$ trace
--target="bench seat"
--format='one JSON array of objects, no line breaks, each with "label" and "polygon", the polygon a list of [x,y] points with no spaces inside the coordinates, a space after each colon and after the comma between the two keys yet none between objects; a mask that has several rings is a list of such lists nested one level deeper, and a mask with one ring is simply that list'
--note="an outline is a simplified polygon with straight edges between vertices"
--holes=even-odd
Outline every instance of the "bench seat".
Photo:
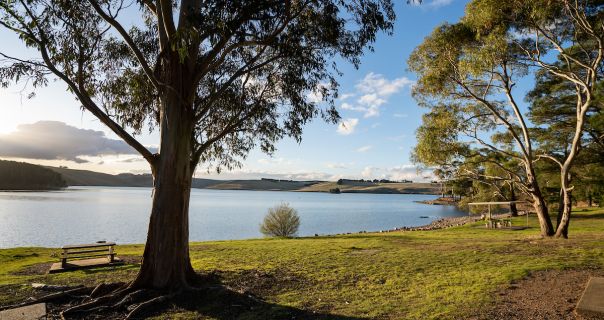
[{"label": "bench seat", "polygon": [[48,273],[54,273],[77,269],[115,265],[120,264],[124,262],[117,258],[114,248],[116,244],[113,242],[100,242],[92,244],[70,245],[63,246],[60,256],[61,262],[52,265]]}]

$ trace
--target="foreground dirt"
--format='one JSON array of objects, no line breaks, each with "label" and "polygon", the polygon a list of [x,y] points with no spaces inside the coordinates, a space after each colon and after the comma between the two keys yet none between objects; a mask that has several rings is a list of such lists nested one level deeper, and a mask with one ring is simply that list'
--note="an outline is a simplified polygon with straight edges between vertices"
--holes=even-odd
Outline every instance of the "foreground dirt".
[{"label": "foreground dirt", "polygon": [[580,270],[551,270],[535,272],[523,279],[511,284],[498,292],[494,298],[494,303],[488,308],[470,319],[476,320],[488,319],[492,320],[501,319],[547,320],[552,319],[583,320],[583,318],[576,315],[574,311],[590,276],[604,276],[604,269],[582,269]]}]

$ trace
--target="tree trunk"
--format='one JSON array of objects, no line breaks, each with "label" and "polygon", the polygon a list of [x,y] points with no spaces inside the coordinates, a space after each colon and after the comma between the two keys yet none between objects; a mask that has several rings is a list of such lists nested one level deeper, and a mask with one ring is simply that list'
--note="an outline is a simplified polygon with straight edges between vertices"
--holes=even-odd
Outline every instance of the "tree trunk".
[{"label": "tree trunk", "polygon": [[183,64],[178,62],[178,56],[171,60],[173,68],[165,73],[171,88],[162,99],[160,118],[161,138],[160,155],[153,167],[154,189],[151,215],[148,230],[147,239],[140,271],[131,286],[137,288],[149,288],[174,291],[191,288],[196,275],[191,265],[189,255],[189,205],[193,168],[191,163],[192,147],[191,141],[194,127],[192,109],[193,86],[187,83],[187,71]]},{"label": "tree trunk", "polygon": [[[511,216],[516,217],[518,216],[518,212],[517,207],[515,203],[511,203],[510,206]],[[516,201],[517,199],[515,194],[514,185],[512,182],[510,185],[510,200],[512,201]]]},{"label": "tree trunk", "polygon": [[555,232],[548,209],[547,205],[544,199],[538,182],[535,176],[534,170],[530,161],[525,162],[527,177],[531,191],[530,192],[533,202],[533,206],[539,221],[541,233],[541,237],[549,237],[554,236]]},{"label": "tree trunk", "polygon": [[547,206],[542,196],[537,196],[539,195],[532,194],[533,202],[533,206],[537,215],[540,224],[541,234],[544,237],[550,237],[555,234],[554,230],[549,214]]},{"label": "tree trunk", "polygon": [[141,268],[132,286],[138,288],[146,288],[176,290],[190,287],[195,274],[190,263],[189,252],[189,221],[188,216],[191,179],[188,169],[175,163],[171,167],[168,160],[163,162],[158,169],[154,181],[154,188],[153,203]]},{"label": "tree trunk", "polygon": [[570,166],[563,166],[561,172],[561,180],[562,184],[561,191],[563,201],[562,202],[563,205],[562,210],[562,214],[558,216],[557,222],[557,227],[555,236],[558,237],[568,238],[568,230],[570,222],[570,218],[572,209],[572,190],[568,186],[570,182],[570,179],[568,171]]}]

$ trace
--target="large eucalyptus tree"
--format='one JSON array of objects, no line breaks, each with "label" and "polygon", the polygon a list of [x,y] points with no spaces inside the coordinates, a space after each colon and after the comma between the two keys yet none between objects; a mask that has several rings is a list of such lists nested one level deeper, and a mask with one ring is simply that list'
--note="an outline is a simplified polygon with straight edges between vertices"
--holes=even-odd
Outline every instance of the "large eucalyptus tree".
[{"label": "large eucalyptus tree", "polygon": [[[195,274],[189,258],[189,200],[192,175],[200,164],[218,169],[234,167],[256,145],[269,154],[273,151],[275,142],[286,135],[300,140],[304,123],[319,115],[331,123],[339,119],[333,103],[337,93],[337,60],[359,65],[359,58],[381,31],[391,32],[394,15],[391,0],[251,0],[247,1],[231,0],[140,0],[126,3],[122,0],[13,0],[0,2],[0,27],[14,32],[39,57],[35,58],[12,56],[1,47],[0,83],[5,86],[25,78],[36,87],[43,86],[53,77],[62,80],[85,108],[144,157],[149,164],[154,180],[153,202],[141,270],[129,287],[178,290],[191,287]],[[135,135],[147,127],[159,130],[161,139],[159,153],[154,153],[137,141]],[[310,94],[321,97],[322,104],[308,98]]]}]

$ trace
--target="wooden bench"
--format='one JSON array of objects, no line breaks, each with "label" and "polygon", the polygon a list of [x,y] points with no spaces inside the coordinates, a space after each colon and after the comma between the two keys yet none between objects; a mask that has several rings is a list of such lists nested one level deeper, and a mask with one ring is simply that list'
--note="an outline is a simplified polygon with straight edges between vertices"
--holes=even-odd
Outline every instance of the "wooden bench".
[{"label": "wooden bench", "polygon": [[61,272],[73,269],[88,268],[121,264],[124,262],[116,258],[116,253],[114,248],[116,244],[113,242],[100,242],[98,243],[90,244],[72,245],[62,246],[62,251],[60,256],[61,262],[52,265],[49,273]]}]

